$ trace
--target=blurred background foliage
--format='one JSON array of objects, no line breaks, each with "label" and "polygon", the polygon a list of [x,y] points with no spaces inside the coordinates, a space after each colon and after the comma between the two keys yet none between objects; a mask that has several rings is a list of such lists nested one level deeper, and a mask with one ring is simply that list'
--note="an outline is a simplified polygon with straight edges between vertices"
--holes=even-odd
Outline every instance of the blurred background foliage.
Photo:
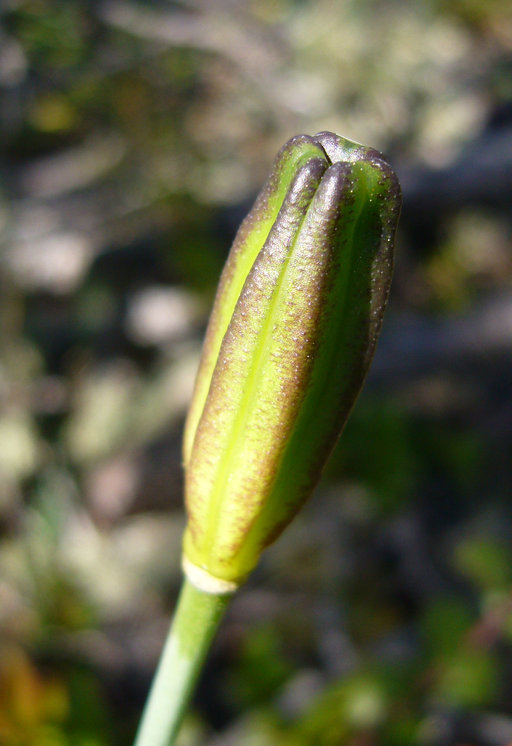
[{"label": "blurred background foliage", "polygon": [[0,232],[0,743],[4,746],[122,746],[131,742],[178,590],[182,508],[180,453],[181,431],[208,311],[229,244],[281,144],[293,134],[329,129],[384,150],[402,177],[404,202],[392,299],[371,376],[316,494],[234,602],[213,650],[179,746],[343,746],[502,746],[512,743],[511,449],[512,439],[512,270],[510,205],[512,192],[512,14],[509,0],[412,0],[406,3],[389,0],[138,0],[4,0],[0,9]]}]

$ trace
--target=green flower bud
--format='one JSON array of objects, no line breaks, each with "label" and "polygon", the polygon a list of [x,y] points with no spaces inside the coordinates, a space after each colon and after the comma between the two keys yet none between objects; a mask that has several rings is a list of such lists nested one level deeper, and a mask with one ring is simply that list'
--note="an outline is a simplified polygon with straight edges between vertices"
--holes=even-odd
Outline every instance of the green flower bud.
[{"label": "green flower bud", "polygon": [[220,281],[185,430],[184,451],[188,521],[184,542],[184,568],[190,580],[204,590],[233,590],[256,565],[263,549],[276,539],[312,491],[363,384],[377,342],[392,275],[394,236],[402,202],[397,177],[378,151],[327,133],[292,138],[278,154],[268,181],[238,233]]}]

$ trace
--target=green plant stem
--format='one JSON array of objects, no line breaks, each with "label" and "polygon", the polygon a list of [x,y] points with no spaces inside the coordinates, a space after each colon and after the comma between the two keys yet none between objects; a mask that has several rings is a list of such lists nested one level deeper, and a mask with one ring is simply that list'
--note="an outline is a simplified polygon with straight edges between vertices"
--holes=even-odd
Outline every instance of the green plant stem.
[{"label": "green plant stem", "polygon": [[172,746],[175,742],[177,734],[205,658],[232,594],[209,594],[195,588],[189,581],[185,579],[180,594],[171,627],[162,652],[135,741],[133,746]]}]

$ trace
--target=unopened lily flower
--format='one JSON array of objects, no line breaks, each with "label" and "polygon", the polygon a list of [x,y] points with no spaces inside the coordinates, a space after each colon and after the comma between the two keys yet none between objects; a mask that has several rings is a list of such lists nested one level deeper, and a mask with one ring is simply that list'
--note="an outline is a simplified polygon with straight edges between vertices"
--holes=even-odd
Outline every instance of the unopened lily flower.
[{"label": "unopened lily flower", "polygon": [[237,235],[225,267],[209,324],[184,438],[185,493],[188,518],[183,547],[185,580],[134,746],[172,746],[205,657],[231,596],[257,564],[263,550],[276,539],[311,493],[362,386],[377,343],[392,276],[394,238],[401,205],[400,187],[395,174],[380,152],[325,131],[312,137],[303,135],[292,138],[279,152],[268,180]]},{"label": "unopened lily flower", "polygon": [[184,542],[183,566],[190,581],[203,591],[230,592],[240,585],[257,563],[264,548],[276,539],[312,491],[362,386],[377,343],[392,276],[394,238],[401,204],[400,186],[394,172],[379,152],[325,131],[312,137],[302,135],[292,138],[279,152],[266,185],[240,228],[224,270],[208,328],[194,394],[185,429],[184,452],[188,522]]}]

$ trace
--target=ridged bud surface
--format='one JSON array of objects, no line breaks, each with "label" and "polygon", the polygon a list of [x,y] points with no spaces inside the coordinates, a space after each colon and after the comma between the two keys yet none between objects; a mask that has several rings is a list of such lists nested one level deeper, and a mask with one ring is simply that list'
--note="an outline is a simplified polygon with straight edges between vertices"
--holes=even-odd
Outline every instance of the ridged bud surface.
[{"label": "ridged bud surface", "polygon": [[222,276],[210,322],[185,431],[184,450],[188,523],[184,541],[185,565],[221,582],[240,584],[257,563],[263,549],[277,537],[310,494],[363,384],[377,341],[391,281],[394,237],[401,204],[399,183],[393,171],[378,152],[326,132],[313,137],[296,136],[279,153],[267,183],[239,230]]}]

